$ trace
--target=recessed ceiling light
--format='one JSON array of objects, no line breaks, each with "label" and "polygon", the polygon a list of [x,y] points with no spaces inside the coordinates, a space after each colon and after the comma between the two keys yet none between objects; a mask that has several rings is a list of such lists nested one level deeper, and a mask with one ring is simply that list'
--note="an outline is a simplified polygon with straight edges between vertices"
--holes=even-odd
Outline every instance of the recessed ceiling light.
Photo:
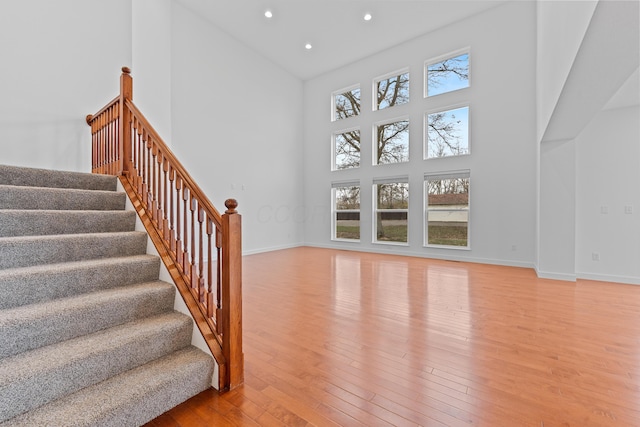
[{"label": "recessed ceiling light", "polygon": [[369,13],[365,13],[365,16],[364,14],[363,18],[365,21],[370,21],[372,19],[372,15]]},{"label": "recessed ceiling light", "polygon": [[305,45],[305,49],[308,50],[312,49],[313,46],[309,43],[306,43]]},{"label": "recessed ceiling light", "polygon": [[264,14],[265,17],[268,18],[272,18],[273,16],[273,14],[271,10],[266,10]]}]

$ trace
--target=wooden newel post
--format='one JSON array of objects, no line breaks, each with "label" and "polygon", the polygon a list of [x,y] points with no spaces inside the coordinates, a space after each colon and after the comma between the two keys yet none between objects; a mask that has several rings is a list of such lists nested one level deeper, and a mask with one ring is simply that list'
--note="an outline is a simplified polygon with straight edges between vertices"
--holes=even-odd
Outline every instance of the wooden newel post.
[{"label": "wooden newel post", "polygon": [[120,109],[119,113],[120,121],[119,131],[120,149],[120,174],[128,176],[131,169],[132,155],[131,146],[132,142],[131,133],[131,114],[126,104],[125,100],[131,101],[133,96],[132,89],[132,83],[131,70],[127,67],[122,67],[122,72],[120,80]]},{"label": "wooden newel post", "polygon": [[238,203],[233,199],[229,199],[224,202],[227,209],[222,216],[222,286],[221,293],[223,316],[223,353],[228,365],[226,370],[228,389],[232,389],[242,384],[244,379],[244,359],[242,347],[242,256],[241,233],[241,217],[236,210]]}]

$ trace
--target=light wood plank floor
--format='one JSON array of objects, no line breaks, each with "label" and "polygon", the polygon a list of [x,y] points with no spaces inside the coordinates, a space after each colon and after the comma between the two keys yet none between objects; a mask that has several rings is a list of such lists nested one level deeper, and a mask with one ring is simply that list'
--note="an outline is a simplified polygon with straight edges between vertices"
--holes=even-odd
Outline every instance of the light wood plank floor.
[{"label": "light wood plank floor", "polygon": [[210,389],[149,423],[148,427],[171,426],[419,426],[640,426],[640,286],[587,281],[569,282],[538,279],[532,270],[526,269],[310,248],[305,247],[244,257],[244,344],[246,375],[245,385],[222,395]]}]

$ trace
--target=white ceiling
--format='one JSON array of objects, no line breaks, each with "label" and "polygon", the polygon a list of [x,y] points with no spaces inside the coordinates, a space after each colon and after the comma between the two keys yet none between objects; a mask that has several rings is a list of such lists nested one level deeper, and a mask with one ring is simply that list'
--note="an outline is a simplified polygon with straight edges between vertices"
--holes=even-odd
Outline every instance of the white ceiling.
[{"label": "white ceiling", "polygon": [[[251,48],[257,51],[301,79],[306,80],[340,67],[439,28],[494,7],[509,0],[177,0],[182,4]],[[265,19],[264,12],[268,9],[273,12],[273,18]],[[373,17],[370,21],[363,21],[364,13],[371,13]],[[305,43],[311,43],[313,47],[310,51],[304,48]]]}]

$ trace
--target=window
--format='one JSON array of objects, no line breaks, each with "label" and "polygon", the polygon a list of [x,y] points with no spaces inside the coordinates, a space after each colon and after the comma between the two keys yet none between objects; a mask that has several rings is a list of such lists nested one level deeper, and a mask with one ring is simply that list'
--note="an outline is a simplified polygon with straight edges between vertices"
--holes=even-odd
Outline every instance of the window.
[{"label": "window", "polygon": [[334,93],[332,99],[332,121],[340,120],[359,115],[360,111],[360,90],[359,85]]},{"label": "window", "polygon": [[374,130],[375,146],[373,151],[374,155],[373,163],[378,165],[385,164],[408,162],[409,158],[409,120],[399,120],[375,125]]},{"label": "window", "polygon": [[469,171],[463,171],[441,174],[425,175],[425,203],[426,207],[425,220],[425,228],[426,232],[425,241],[426,245],[445,246],[459,248],[469,248],[469,242]]},{"label": "window", "polygon": [[469,107],[462,107],[455,109],[425,114],[425,120],[426,134],[425,159],[469,154]]},{"label": "window", "polygon": [[374,241],[380,243],[408,243],[408,209],[409,197],[408,178],[403,178],[375,179],[373,187],[373,200],[375,201],[374,216]]},{"label": "window", "polygon": [[339,170],[352,168],[356,168],[360,166],[360,129],[354,129],[352,130],[340,132],[333,135],[334,159],[334,166],[333,170]]},{"label": "window", "polygon": [[433,96],[469,87],[469,51],[451,56],[443,60],[437,60],[437,62],[427,62],[425,66],[425,97],[429,96]]},{"label": "window", "polygon": [[379,110],[407,103],[409,102],[409,72],[383,77],[374,81],[375,101],[373,108],[375,110]]},{"label": "window", "polygon": [[356,240],[360,240],[360,189],[358,181],[349,183],[333,183],[332,193],[334,210],[333,221],[333,239]]}]

